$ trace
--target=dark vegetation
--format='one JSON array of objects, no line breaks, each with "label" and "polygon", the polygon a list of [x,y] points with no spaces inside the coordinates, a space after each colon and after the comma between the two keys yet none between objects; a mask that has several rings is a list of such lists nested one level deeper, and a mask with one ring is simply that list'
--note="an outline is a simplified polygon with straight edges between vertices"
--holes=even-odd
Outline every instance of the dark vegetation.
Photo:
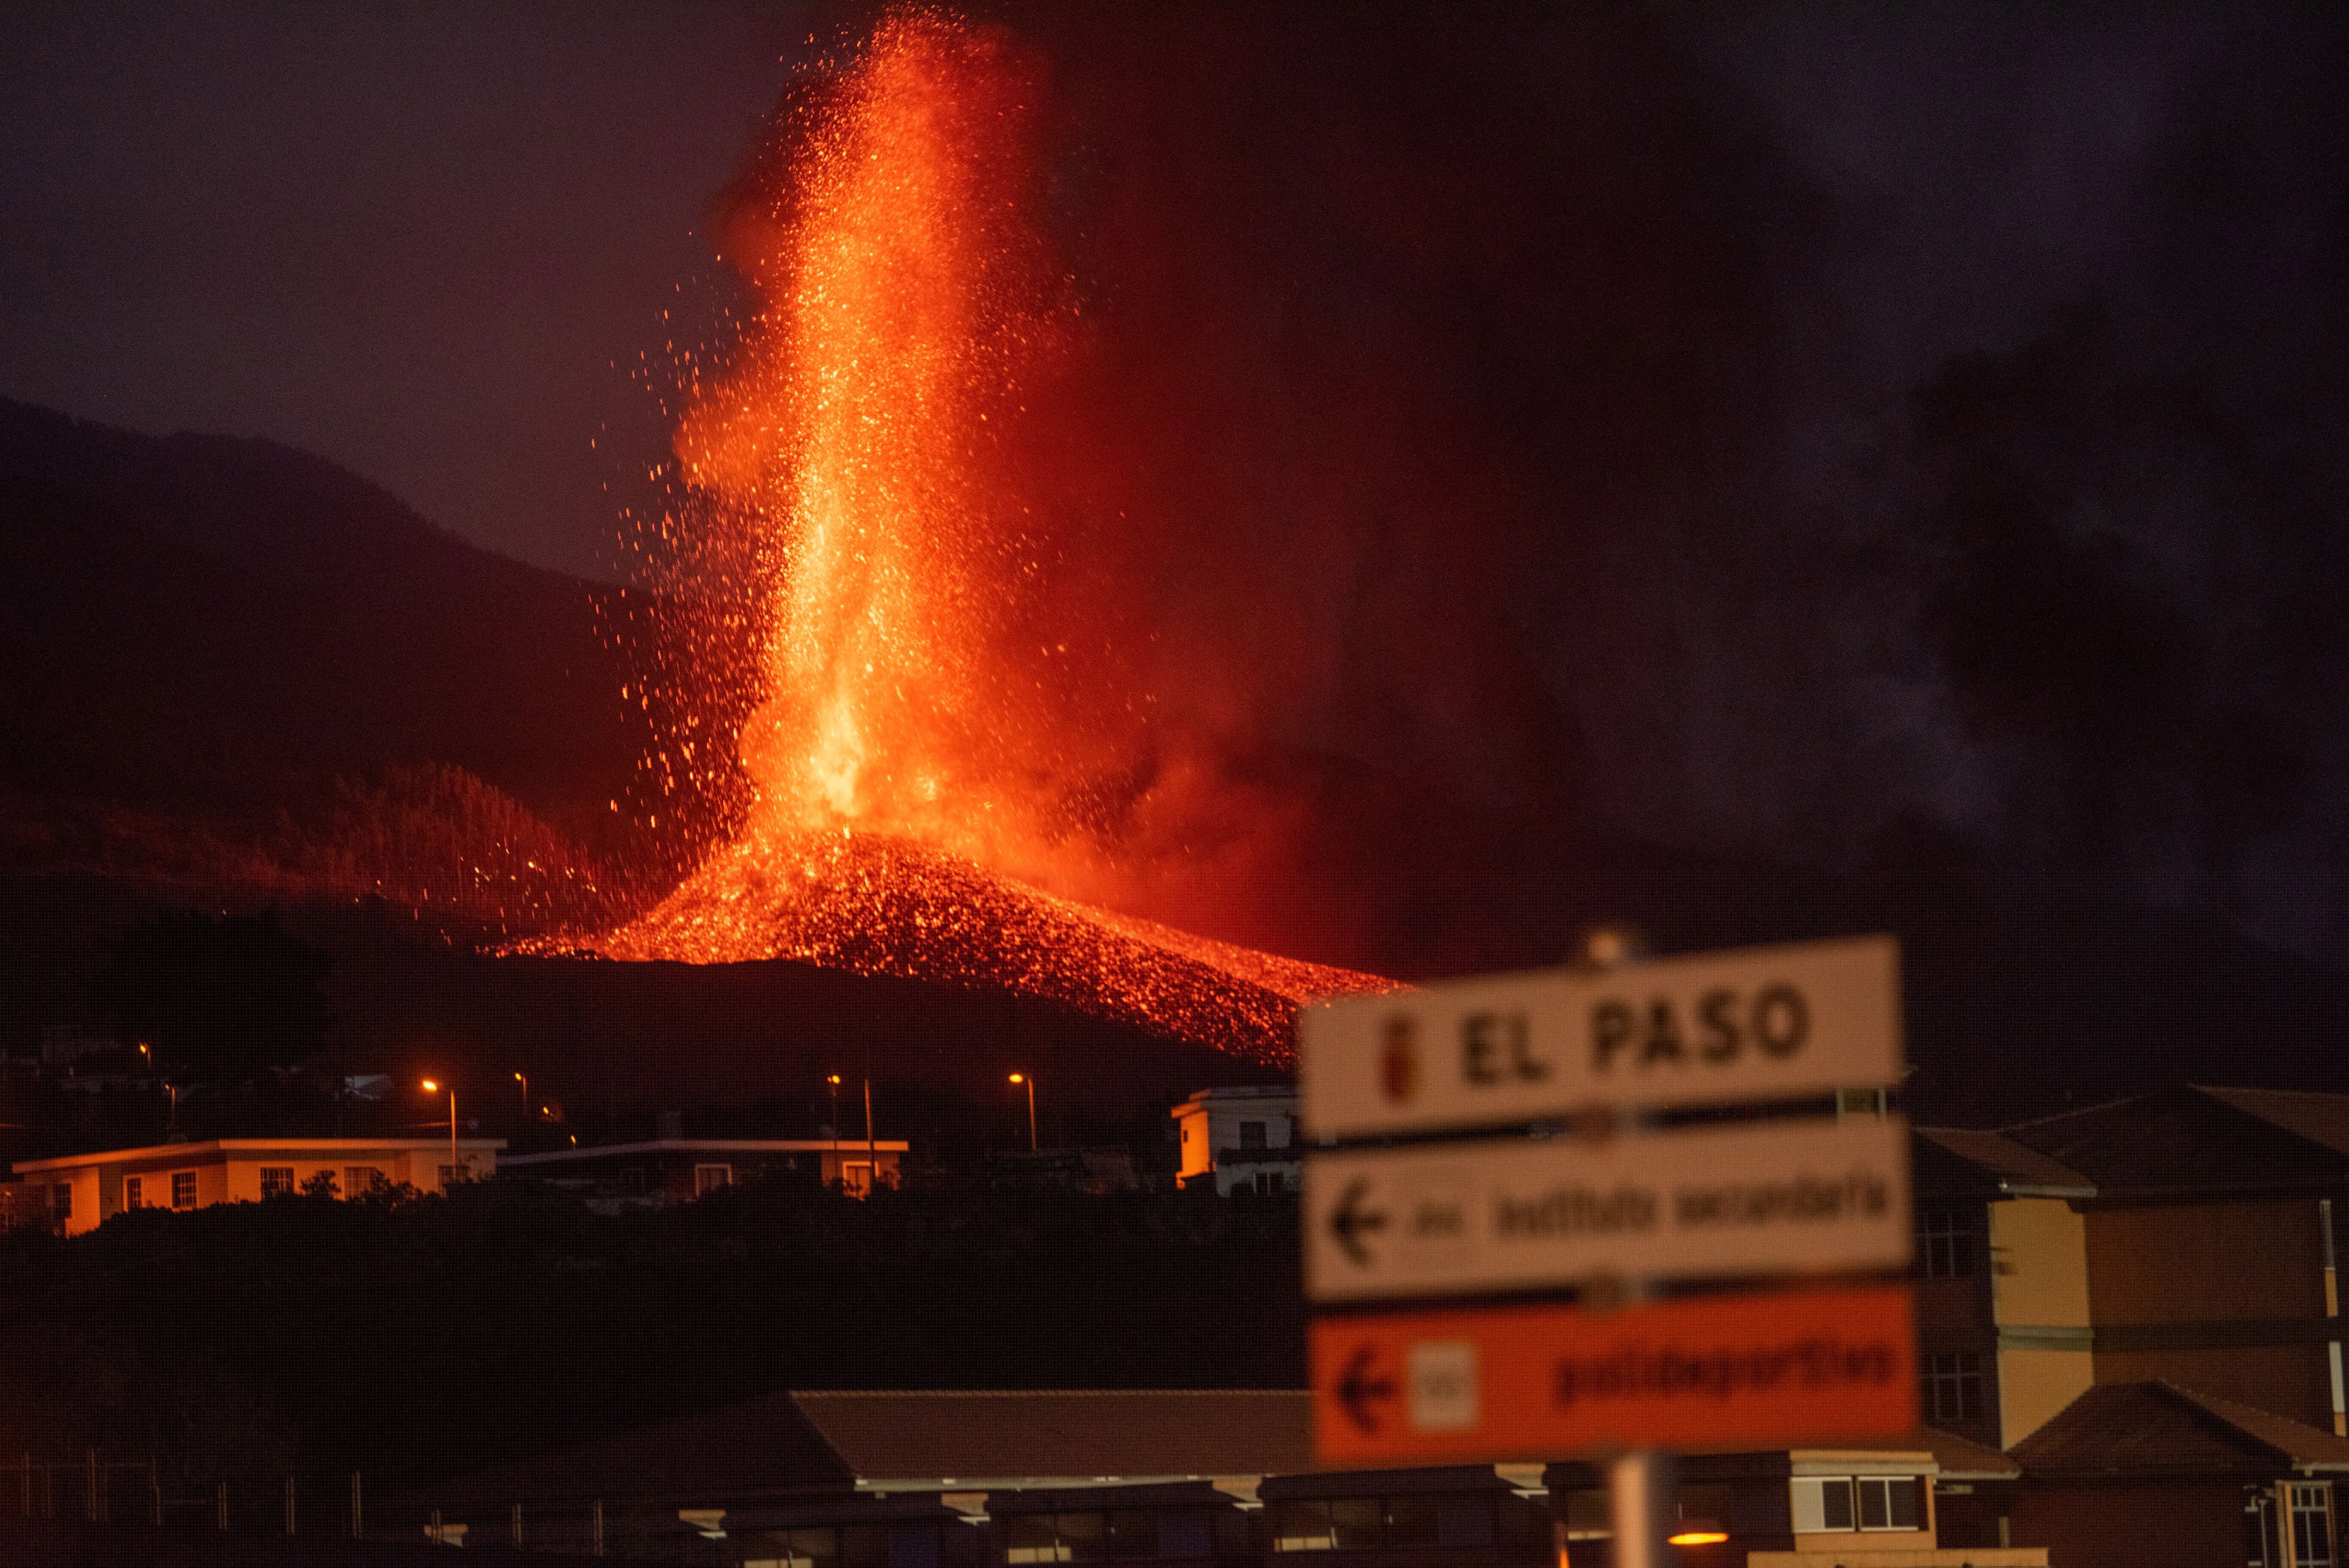
[{"label": "dark vegetation", "polygon": [[191,1478],[366,1472],[388,1484],[469,1470],[777,1387],[1301,1386],[1305,1376],[1294,1201],[1066,1191],[990,1192],[972,1182],[854,1200],[806,1187],[746,1186],[670,1210],[598,1214],[579,1199],[503,1181],[438,1199],[346,1202],[303,1196],[185,1213],[136,1211],[74,1241],[23,1238],[0,1244],[0,1331],[14,1352],[0,1359],[0,1412],[24,1441],[53,1456],[96,1446],[128,1458],[157,1457]]}]

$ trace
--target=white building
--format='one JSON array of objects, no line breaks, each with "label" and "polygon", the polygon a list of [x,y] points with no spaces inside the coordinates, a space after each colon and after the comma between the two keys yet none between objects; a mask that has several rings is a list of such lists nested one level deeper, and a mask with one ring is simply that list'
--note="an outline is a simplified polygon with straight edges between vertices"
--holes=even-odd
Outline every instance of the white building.
[{"label": "white building", "polygon": [[455,1183],[485,1180],[494,1174],[504,1139],[462,1138],[429,1137],[233,1138],[119,1149],[15,1162],[15,1171],[28,1189],[48,1189],[47,1211],[67,1236],[92,1231],[117,1213],[134,1207],[186,1210],[311,1190],[322,1186],[337,1197],[357,1197],[378,1188],[408,1184],[424,1193],[438,1193]]},{"label": "white building", "polygon": [[1201,1090],[1169,1112],[1181,1127],[1181,1182],[1187,1187],[1195,1179],[1212,1176],[1218,1196],[1227,1196],[1237,1188],[1269,1192],[1297,1191],[1301,1179],[1301,1150],[1298,1130],[1299,1096],[1293,1085],[1273,1085]]}]

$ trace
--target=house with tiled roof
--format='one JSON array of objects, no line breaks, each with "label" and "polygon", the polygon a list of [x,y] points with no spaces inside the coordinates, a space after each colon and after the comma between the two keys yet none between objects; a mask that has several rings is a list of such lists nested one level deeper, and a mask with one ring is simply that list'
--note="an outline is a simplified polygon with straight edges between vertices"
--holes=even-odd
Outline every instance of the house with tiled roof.
[{"label": "house with tiled roof", "polygon": [[2094,1386],[2165,1378],[2347,1436],[2335,1263],[2340,1208],[2349,1201],[2349,1096],[2182,1085],[1996,1130],[1918,1128],[1914,1160],[1923,1408],[1931,1422],[1992,1447],[2012,1448]]},{"label": "house with tiled roof", "polygon": [[2052,1561],[2067,1568],[2202,1568],[2212,1563],[2248,1564],[2251,1568],[2332,1568],[2339,1563],[2334,1486],[2349,1475],[2349,1439],[2250,1405],[2158,1379],[2093,1387],[2016,1446],[2012,1456],[2024,1473],[2015,1519],[2016,1528],[2050,1546]]}]

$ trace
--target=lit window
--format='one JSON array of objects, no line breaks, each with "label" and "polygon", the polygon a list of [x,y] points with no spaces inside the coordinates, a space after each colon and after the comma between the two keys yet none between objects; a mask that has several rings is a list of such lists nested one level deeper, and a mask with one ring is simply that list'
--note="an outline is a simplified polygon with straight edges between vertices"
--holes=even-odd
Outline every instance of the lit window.
[{"label": "lit window", "polygon": [[70,1184],[58,1184],[51,1187],[52,1214],[57,1220],[70,1220],[72,1212],[72,1188]]},{"label": "lit window", "polygon": [[194,1171],[173,1172],[171,1177],[171,1205],[174,1210],[192,1210],[197,1204],[197,1177]]},{"label": "lit window", "polygon": [[696,1165],[694,1169],[695,1195],[698,1197],[730,1185],[731,1181],[730,1166],[723,1164]]},{"label": "lit window", "polygon": [[1928,1277],[1971,1277],[1974,1272],[1975,1237],[1970,1215],[1943,1211],[1921,1215],[1920,1254]]},{"label": "lit window", "polygon": [[1927,1355],[1923,1390],[1923,1402],[1928,1420],[1969,1420],[1981,1418],[1983,1409],[1983,1393],[1980,1355],[1973,1352]]},{"label": "lit window", "polygon": [[2293,1547],[2292,1560],[2295,1568],[2331,1568],[2335,1562],[2331,1512],[2332,1487],[2327,1483],[2308,1484],[2292,1483],[2289,1487]]},{"label": "lit window", "polygon": [[440,1184],[444,1189],[471,1180],[470,1166],[461,1164],[441,1164],[438,1168]]},{"label": "lit window", "polygon": [[136,1210],[143,1207],[143,1179],[136,1177],[126,1178],[124,1188],[124,1207],[128,1210]]},{"label": "lit window", "polygon": [[264,1198],[290,1196],[295,1191],[295,1168],[291,1167],[263,1167],[260,1171],[261,1189]]},{"label": "lit window", "polygon": [[345,1195],[354,1199],[363,1198],[379,1191],[387,1182],[381,1169],[366,1167],[351,1167],[345,1169]]}]

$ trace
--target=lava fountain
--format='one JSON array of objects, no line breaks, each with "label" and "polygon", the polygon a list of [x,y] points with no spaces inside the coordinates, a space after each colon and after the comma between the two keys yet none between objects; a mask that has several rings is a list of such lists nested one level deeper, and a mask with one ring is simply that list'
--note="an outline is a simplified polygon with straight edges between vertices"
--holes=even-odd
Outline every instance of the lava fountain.
[{"label": "lava fountain", "polygon": [[[741,188],[727,244],[758,301],[725,371],[698,385],[675,435],[679,474],[754,610],[750,703],[733,742],[745,780],[739,825],[695,872],[651,911],[588,944],[610,958],[715,962],[778,958],[1028,994],[1261,1060],[1286,1056],[1296,1002],[1310,995],[1386,987],[1386,981],[1210,940],[1102,908],[1093,900],[1171,843],[1164,802],[1185,785],[1155,743],[1129,625],[1101,585],[1131,564],[1114,515],[1029,482],[1039,395],[1084,347],[1082,307],[1037,223],[1039,65],[1008,34],[916,10],[892,15],[856,56],[794,95]],[[673,733],[661,757],[685,766],[725,737],[706,728]]]}]

